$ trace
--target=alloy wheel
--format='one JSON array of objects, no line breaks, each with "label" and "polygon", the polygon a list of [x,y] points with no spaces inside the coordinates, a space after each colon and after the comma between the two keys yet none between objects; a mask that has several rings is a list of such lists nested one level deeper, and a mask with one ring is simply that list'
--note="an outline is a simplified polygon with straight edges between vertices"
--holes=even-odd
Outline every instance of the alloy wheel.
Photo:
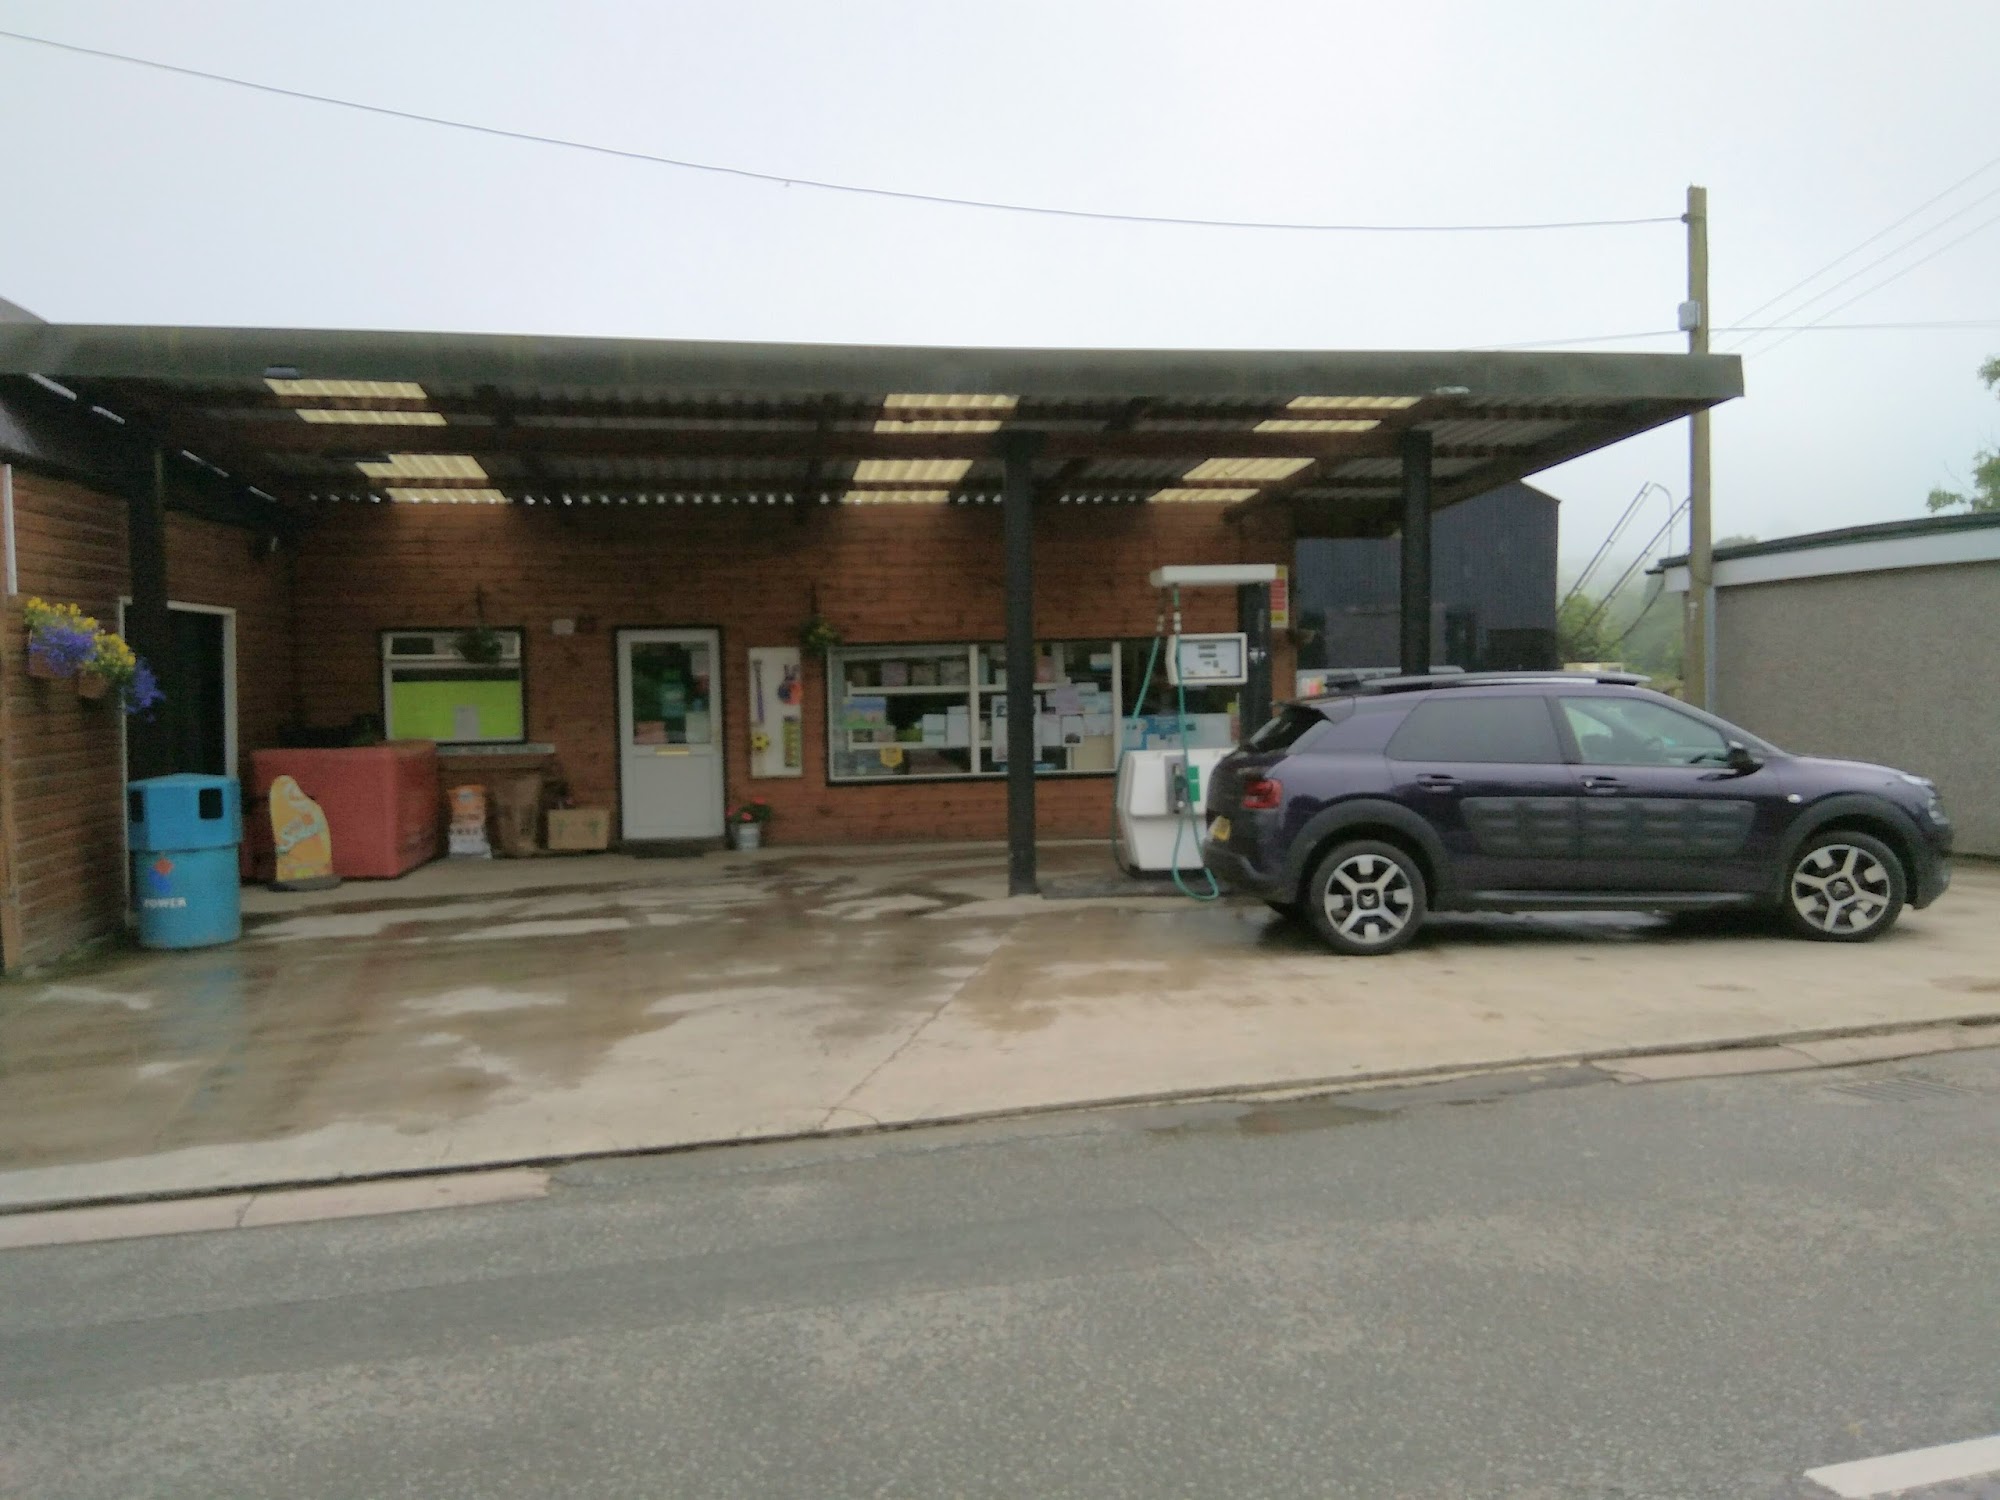
[{"label": "alloy wheel", "polygon": [[1329,922],[1335,931],[1356,944],[1371,946],[1388,942],[1400,934],[1410,920],[1416,902],[1409,877],[1398,863],[1380,854],[1364,852],[1351,855],[1336,865],[1325,889],[1324,908]]},{"label": "alloy wheel", "polygon": [[1794,867],[1790,887],[1791,902],[1801,919],[1811,927],[1829,934],[1849,936],[1865,932],[1879,922],[1893,905],[1894,889],[1889,871],[1872,853],[1850,844],[1830,843],[1813,850]]}]

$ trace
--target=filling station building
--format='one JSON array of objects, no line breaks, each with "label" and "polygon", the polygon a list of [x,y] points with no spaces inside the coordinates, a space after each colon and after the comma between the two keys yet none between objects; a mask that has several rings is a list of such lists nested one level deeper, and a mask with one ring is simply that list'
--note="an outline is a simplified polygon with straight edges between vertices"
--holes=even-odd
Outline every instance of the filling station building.
[{"label": "filling station building", "polygon": [[[1290,563],[1305,538],[1395,538],[1395,662],[1414,670],[1443,659],[1432,604],[1432,513],[1742,393],[1740,363],[1727,355],[1074,351],[752,345],[441,334],[72,326],[0,321],[0,476],[7,598],[0,644],[0,959],[10,972],[51,959],[124,923],[124,780],[183,769],[245,776],[253,750],[376,737],[434,739],[469,764],[542,763],[574,804],[608,809],[616,844],[719,840],[727,807],[761,798],[785,845],[1007,838],[1011,888],[1035,890],[1035,838],[1106,833],[1123,720],[1165,737],[1177,723],[1164,681],[1136,701],[1161,602],[1147,576],[1166,564]],[[31,595],[121,622],[167,696],[151,719],[132,719],[27,674],[21,603]],[[1231,743],[1289,693],[1298,656],[1282,591],[1191,591],[1185,628],[1247,633],[1252,680],[1189,693],[1197,742]]]}]

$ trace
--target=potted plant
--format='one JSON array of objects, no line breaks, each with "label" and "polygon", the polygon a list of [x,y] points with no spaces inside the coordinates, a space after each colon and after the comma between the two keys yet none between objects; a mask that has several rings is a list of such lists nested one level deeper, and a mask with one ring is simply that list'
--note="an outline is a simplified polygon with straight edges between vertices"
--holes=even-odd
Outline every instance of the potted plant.
[{"label": "potted plant", "polygon": [[163,697],[151,668],[133,652],[128,643],[119,634],[99,631],[92,655],[78,675],[78,695],[88,698],[102,698],[115,689],[121,710],[129,716],[147,714]]},{"label": "potted plant", "polygon": [[119,689],[122,697],[124,688],[133,680],[137,669],[137,657],[119,634],[100,630],[95,635],[92,651],[77,674],[77,691],[80,698],[102,699],[114,688]]},{"label": "potted plant", "polygon": [[735,847],[740,850],[754,850],[761,846],[763,828],[770,820],[773,813],[770,805],[760,799],[751,799],[741,804],[730,813],[729,821]]},{"label": "potted plant", "polygon": [[838,648],[842,643],[843,638],[839,630],[816,611],[802,625],[800,631],[800,646],[803,653],[810,658],[822,658],[831,650]]},{"label": "potted plant", "polygon": [[482,623],[459,633],[454,640],[454,647],[463,660],[473,665],[492,665],[500,662],[503,652],[503,640],[500,634]]},{"label": "potted plant", "polygon": [[95,653],[99,630],[97,622],[72,604],[52,605],[39,598],[29,598],[24,605],[24,618],[28,633],[28,672],[30,676],[47,679],[76,678]]}]

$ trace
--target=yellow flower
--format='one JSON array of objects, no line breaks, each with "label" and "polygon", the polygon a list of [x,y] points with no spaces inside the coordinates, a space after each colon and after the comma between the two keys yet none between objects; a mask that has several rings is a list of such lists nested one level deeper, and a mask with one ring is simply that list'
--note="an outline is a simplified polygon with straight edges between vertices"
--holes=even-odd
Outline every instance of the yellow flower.
[{"label": "yellow flower", "polygon": [[58,627],[96,633],[101,628],[95,619],[86,615],[75,604],[51,604],[37,597],[29,597],[23,605],[25,623],[30,630]]},{"label": "yellow flower", "polygon": [[137,663],[136,655],[120,635],[113,632],[98,631],[92,654],[85,664],[86,670],[93,671],[115,683],[121,685],[130,680],[136,671]]}]

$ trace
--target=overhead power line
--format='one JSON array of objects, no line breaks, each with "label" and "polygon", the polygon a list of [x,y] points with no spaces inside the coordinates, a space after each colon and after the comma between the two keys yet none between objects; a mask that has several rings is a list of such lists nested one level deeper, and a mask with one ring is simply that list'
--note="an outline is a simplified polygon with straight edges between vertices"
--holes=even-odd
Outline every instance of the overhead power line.
[{"label": "overhead power line", "polygon": [[1812,330],[1826,318],[1830,317],[1935,259],[1967,240],[2000,223],[2000,215],[1996,215],[1927,254],[1861,291],[1801,328],[1790,331],[1762,352],[1767,353],[1775,351],[1800,333]]},{"label": "overhead power line", "polygon": [[[1717,333],[1744,332],[1778,332],[1782,333],[1993,329],[2000,328],[2000,319],[1954,319],[1946,320],[1879,322],[1838,324],[1816,321],[1800,324],[1730,325],[1712,330]],[[1489,352],[1567,347],[1572,345],[1621,342],[1666,337],[1681,338],[1685,335],[1678,329],[1658,329],[1628,333],[1567,338],[1481,346]],[[1828,317],[1864,296],[1865,292],[1827,312]],[[1962,239],[1988,225],[1980,225]],[[1920,261],[1905,269],[1915,269]],[[1948,244],[1935,253],[1952,247]]]},{"label": "overhead power line", "polygon": [[2000,165],[2000,157],[1995,157],[1918,205],[1904,215],[1844,252],[1770,299],[1742,315],[1741,323],[1747,325],[1751,320],[1788,299],[1795,293],[1912,220],[1938,202]]},{"label": "overhead power line", "polygon": [[[1999,186],[1962,205],[1953,212],[1789,309],[1785,316],[1789,319],[1796,318],[1807,309],[1863,276],[1900,256],[1940,230],[1996,197],[2000,197]],[[1746,349],[1757,340],[1758,335],[1754,335],[1738,348]]]},{"label": "overhead power line", "polygon": [[837,182],[686,159],[459,120],[331,96],[0,29],[1,38],[263,93],[268,95],[507,140],[585,152],[606,157],[789,187],[961,208],[1103,222],[1222,229],[1328,233],[1495,233],[1606,228],[1681,223],[1680,215],[1539,222],[1468,224],[1349,224],[1248,220],[1107,212],[1038,204],[1006,202]]}]

